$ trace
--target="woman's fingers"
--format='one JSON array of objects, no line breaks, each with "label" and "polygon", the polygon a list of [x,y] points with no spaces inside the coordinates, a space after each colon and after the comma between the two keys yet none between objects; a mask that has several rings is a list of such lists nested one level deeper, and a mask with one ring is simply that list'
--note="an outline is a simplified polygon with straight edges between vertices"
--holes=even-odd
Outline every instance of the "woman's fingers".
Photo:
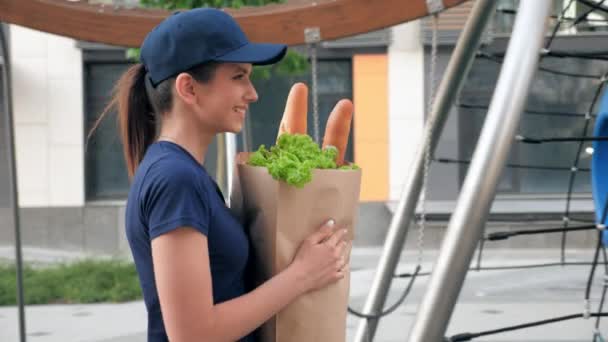
[{"label": "woman's fingers", "polygon": [[339,256],[340,254],[340,259],[342,263],[342,267],[348,263],[349,255],[348,251],[350,247],[350,243],[345,241],[343,241],[338,244],[336,253],[337,252]]},{"label": "woman's fingers", "polygon": [[333,247],[338,247],[339,243],[345,240],[344,239],[348,231],[346,230],[348,229],[338,229],[325,241],[323,242]]},{"label": "woman's fingers", "polygon": [[341,241],[336,248],[336,249],[340,256],[336,265],[336,277],[340,279],[344,277],[349,270],[348,251],[350,244],[344,241]]},{"label": "woman's fingers", "polygon": [[326,223],[322,225],[320,229],[319,229],[309,237],[310,241],[314,244],[322,243],[323,242],[329,239],[335,232],[334,233],[335,222],[332,218],[326,222]]},{"label": "woman's fingers", "polygon": [[350,243],[346,241],[343,240],[337,245],[336,250],[337,253],[346,260],[348,257],[348,250],[350,246]]}]

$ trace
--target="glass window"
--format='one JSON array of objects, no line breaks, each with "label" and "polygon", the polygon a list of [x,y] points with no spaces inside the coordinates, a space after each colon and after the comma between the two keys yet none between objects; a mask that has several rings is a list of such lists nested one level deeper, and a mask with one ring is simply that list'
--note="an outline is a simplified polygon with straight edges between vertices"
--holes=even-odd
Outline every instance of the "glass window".
[{"label": "glass window", "polygon": [[[525,108],[532,111],[566,113],[584,113],[589,111],[598,84],[597,80],[564,76],[546,72],[538,71],[533,82]],[[523,165],[544,166],[569,168],[575,165],[575,158],[579,157],[578,168],[589,168],[591,157],[585,150],[592,142],[585,142],[579,152],[579,142],[561,142],[537,144],[526,144],[514,141],[509,163]],[[570,175],[569,169],[564,171],[506,168],[499,186],[499,193],[567,193]],[[592,135],[594,123],[591,119],[586,132],[584,116],[573,117],[524,113],[517,133],[530,138],[579,137],[585,135]],[[489,104],[497,81],[500,64],[484,59],[477,58],[462,91],[460,100],[462,104],[485,106]],[[459,107],[461,149],[459,159],[470,160],[480,133],[487,110]],[[542,62],[542,66],[549,69],[580,74],[601,75],[606,71],[607,62],[578,59],[545,58]],[[589,172],[577,172],[574,184],[574,193],[591,193]]]},{"label": "glass window", "polygon": [[[118,133],[118,127],[116,113],[112,112],[103,120],[89,140],[86,142],[85,161],[86,196],[88,200],[126,198],[128,191],[128,177],[122,151],[122,145]],[[86,63],[85,68],[85,89],[86,97],[85,102],[86,112],[85,139],[109,101],[115,83],[131,65],[127,63]]]},{"label": "glass window", "polygon": [[[560,26],[558,34],[573,34],[587,32],[597,32],[608,31],[608,13],[597,10],[589,12],[574,28],[571,24],[574,20],[590,11],[591,7],[578,1],[566,0],[553,0],[552,13],[552,19],[549,23],[552,28],[557,21],[557,17],[567,8],[564,14],[564,24]],[[503,34],[510,34],[515,20],[515,16],[513,10],[517,10],[519,4],[519,0],[499,0],[498,10],[494,19],[494,29],[496,33]],[[608,8],[608,4],[604,4],[604,7]]]}]

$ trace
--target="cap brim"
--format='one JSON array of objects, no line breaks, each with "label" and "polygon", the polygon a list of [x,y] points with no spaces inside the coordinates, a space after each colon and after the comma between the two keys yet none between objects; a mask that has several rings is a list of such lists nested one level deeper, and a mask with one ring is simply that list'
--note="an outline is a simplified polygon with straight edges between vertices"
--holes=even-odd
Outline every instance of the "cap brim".
[{"label": "cap brim", "polygon": [[281,60],[287,52],[287,46],[282,44],[256,43],[248,43],[239,48],[231,51],[221,56],[214,58],[214,60],[221,62],[244,63],[250,63],[254,65],[266,65],[275,63]]}]

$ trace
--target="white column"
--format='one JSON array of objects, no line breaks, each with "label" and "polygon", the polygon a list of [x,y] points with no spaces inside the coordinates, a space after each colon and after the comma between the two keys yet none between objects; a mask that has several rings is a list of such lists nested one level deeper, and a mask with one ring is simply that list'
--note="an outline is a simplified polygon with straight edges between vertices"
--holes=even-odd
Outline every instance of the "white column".
[{"label": "white column", "polygon": [[424,121],[424,51],[421,39],[421,24],[419,20],[399,25],[392,28],[392,42],[388,50],[389,116],[389,200],[394,201],[399,199],[407,174],[410,170],[422,132]]},{"label": "white column", "polygon": [[74,40],[17,26],[10,25],[10,43],[14,105],[17,168],[20,206],[27,207],[80,206],[84,205],[84,178],[83,129],[84,123],[83,68],[82,55]]}]

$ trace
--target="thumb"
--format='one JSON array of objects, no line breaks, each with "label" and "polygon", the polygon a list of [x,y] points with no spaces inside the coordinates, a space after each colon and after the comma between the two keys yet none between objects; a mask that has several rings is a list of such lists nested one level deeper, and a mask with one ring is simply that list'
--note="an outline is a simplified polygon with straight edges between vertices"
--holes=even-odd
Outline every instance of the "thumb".
[{"label": "thumb", "polygon": [[333,234],[333,229],[335,225],[335,221],[333,219],[329,219],[327,222],[322,225],[320,229],[315,232],[311,237],[312,242],[317,244],[322,242]]}]

